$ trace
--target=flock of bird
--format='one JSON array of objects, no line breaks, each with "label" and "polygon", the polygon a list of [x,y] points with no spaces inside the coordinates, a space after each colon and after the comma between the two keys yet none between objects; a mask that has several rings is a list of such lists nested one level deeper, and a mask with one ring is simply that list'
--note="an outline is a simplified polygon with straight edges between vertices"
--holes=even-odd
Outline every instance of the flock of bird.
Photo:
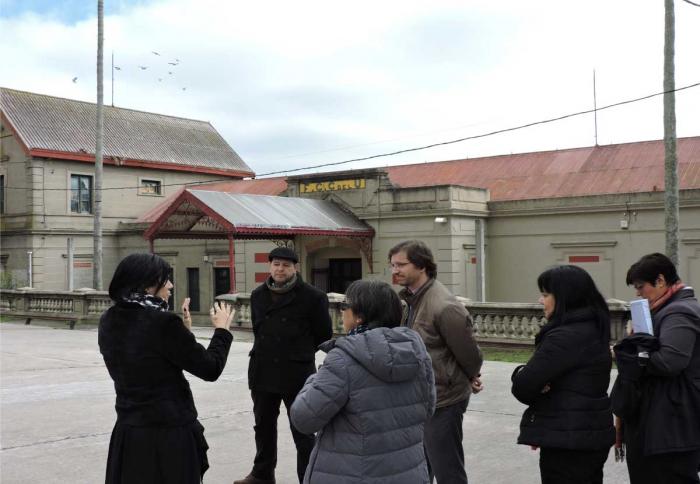
[{"label": "flock of bird", "polygon": [[[180,64],[180,60],[177,58],[175,58],[171,61],[167,62],[168,68],[167,75],[174,79],[175,70],[174,68]],[[152,66],[148,65],[138,65],[138,70],[145,71],[152,67],[156,69],[163,66],[161,65],[156,65]],[[151,54],[158,57],[163,57],[160,53],[156,51],[151,51]],[[117,71],[121,71],[123,69],[119,66],[113,64],[112,68]],[[164,77],[157,77],[158,82],[162,82],[167,78],[162,74],[160,75]],[[78,76],[72,78],[72,83],[78,83]],[[181,87],[181,91],[186,91],[188,87]]]}]

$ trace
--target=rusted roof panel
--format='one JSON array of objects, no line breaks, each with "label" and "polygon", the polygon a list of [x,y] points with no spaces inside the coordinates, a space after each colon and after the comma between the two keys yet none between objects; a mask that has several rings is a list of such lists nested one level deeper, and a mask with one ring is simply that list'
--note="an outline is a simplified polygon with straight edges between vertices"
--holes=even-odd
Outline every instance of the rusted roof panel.
[{"label": "rusted roof panel", "polygon": [[[491,200],[513,200],[659,191],[664,188],[664,146],[662,140],[653,141],[510,155],[386,167],[393,186],[407,188],[450,184],[489,189],[491,194]],[[700,189],[700,137],[679,138],[677,152],[678,156],[680,189]]]},{"label": "rusted roof panel", "polygon": [[[208,122],[106,106],[104,110],[104,157],[179,166],[197,171],[202,168],[234,172],[242,176],[254,175],[251,169]],[[96,104],[3,88],[0,91],[0,104],[3,113],[27,149],[47,152],[60,159],[62,154],[89,155],[94,159],[96,122]]]}]

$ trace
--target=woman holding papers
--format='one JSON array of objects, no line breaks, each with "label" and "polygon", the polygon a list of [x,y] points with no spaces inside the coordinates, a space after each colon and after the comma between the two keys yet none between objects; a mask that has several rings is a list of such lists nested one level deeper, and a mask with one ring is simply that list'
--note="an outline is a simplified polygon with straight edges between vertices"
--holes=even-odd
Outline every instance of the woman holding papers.
[{"label": "woman holding papers", "polygon": [[565,265],[552,268],[542,273],[537,280],[547,322],[535,338],[536,350],[528,363],[515,369],[512,376],[512,393],[520,401],[529,406],[522,417],[518,442],[540,450],[540,470],[543,484],[595,484],[602,483],[603,467],[615,437],[610,401],[607,394],[612,360],[609,349],[610,322],[607,304],[587,272],[576,266]]},{"label": "woman holding papers", "polygon": [[[622,341],[616,348],[622,349],[628,341],[637,341],[637,368],[631,367],[619,359],[624,355],[616,353],[621,380],[633,377],[626,373],[633,373],[638,390],[636,406],[622,415],[624,422],[624,438],[627,448],[627,460],[631,484],[648,483],[698,483],[698,468],[700,464],[700,307],[692,288],[682,283],[672,261],[663,254],[655,253],[644,256],[629,268],[626,279],[627,284],[634,286],[638,296],[648,301],[652,318],[654,336],[635,334]],[[639,341],[654,339],[653,344],[641,347]]]}]

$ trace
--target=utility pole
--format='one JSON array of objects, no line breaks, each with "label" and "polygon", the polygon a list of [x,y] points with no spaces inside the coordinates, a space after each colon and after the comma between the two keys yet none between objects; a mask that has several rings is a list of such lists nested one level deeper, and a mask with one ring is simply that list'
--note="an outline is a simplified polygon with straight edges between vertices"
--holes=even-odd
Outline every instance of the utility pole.
[{"label": "utility pole", "polygon": [[102,277],[102,222],[101,218],[102,206],[102,186],[103,164],[103,51],[104,29],[103,23],[104,11],[104,0],[98,0],[98,28],[97,51],[97,85],[96,128],[95,170],[94,191],[94,212],[93,287],[97,290],[103,290]]},{"label": "utility pole", "polygon": [[675,85],[674,62],[675,27],[674,0],[665,0],[665,32],[664,55],[664,112],[663,119],[664,125],[665,175],[665,253],[677,267],[679,262],[679,194],[677,160],[677,151],[675,103]]}]

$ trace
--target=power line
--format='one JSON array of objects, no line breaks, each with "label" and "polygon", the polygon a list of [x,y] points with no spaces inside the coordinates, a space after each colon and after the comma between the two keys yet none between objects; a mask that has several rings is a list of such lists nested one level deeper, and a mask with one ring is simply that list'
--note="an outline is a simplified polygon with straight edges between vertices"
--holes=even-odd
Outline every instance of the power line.
[{"label": "power line", "polygon": [[[423,150],[496,135],[554,122],[641,101],[673,92],[683,91],[700,85],[700,82],[681,87],[615,103],[600,107],[533,122],[480,134],[442,142],[390,152],[377,154],[369,156],[290,169],[264,173],[256,175],[256,180],[260,177],[340,165],[359,161],[363,161]],[[161,187],[172,186],[190,186],[195,185],[200,186],[215,183],[237,181],[230,178],[221,178],[212,180],[197,182],[162,184]],[[129,186],[127,187],[112,187],[102,188],[102,191],[111,190],[138,190],[141,186]],[[70,191],[70,188],[44,188],[43,191]],[[27,189],[23,187],[8,187],[4,189]]]},{"label": "power line", "polygon": [[380,154],[337,162],[328,163],[300,168],[265,173],[257,175],[257,177],[285,173],[289,173],[308,169],[312,169],[349,163],[357,161],[362,161],[423,150],[435,147],[453,144],[469,140],[473,140],[535,126],[554,122],[569,118],[607,109],[648,99],[668,93],[675,92],[698,86],[700,82],[672,90],[670,90],[645,96],[608,105],[595,109],[591,109],[561,116],[540,121],[532,122],[514,127],[497,130],[477,135],[411,148]]}]

